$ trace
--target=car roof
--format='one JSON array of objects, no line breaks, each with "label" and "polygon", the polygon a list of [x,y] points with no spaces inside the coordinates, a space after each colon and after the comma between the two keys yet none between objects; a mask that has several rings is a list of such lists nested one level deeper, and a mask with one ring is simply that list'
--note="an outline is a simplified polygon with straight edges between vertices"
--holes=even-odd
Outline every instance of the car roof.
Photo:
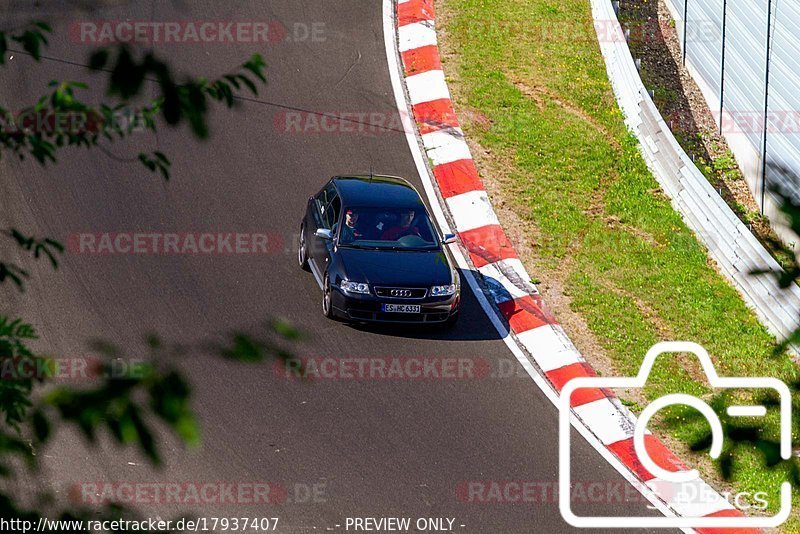
[{"label": "car roof", "polygon": [[380,175],[356,175],[354,176],[335,176],[333,181],[341,197],[343,205],[348,206],[405,207],[410,208],[425,207],[416,189],[407,181],[399,177]]}]

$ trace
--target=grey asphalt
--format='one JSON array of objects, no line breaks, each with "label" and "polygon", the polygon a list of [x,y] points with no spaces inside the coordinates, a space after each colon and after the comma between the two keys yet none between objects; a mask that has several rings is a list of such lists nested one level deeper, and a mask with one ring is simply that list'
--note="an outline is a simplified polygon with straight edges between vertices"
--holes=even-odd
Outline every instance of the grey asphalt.
[{"label": "grey asphalt", "polygon": [[[520,504],[466,502],[457,491],[467,481],[533,481],[555,483],[557,479],[557,413],[550,402],[521,370],[467,288],[461,322],[451,333],[357,328],[322,318],[319,291],[310,273],[302,272],[295,263],[294,241],[306,201],[332,174],[368,171],[404,176],[421,186],[403,133],[392,131],[365,133],[285,133],[275,127],[275,115],[290,110],[390,113],[395,105],[385,56],[380,1],[346,1],[114,2],[88,14],[50,1],[31,9],[27,2],[5,3],[0,12],[7,28],[30,16],[50,19],[57,31],[40,66],[19,52],[2,71],[0,90],[5,107],[30,105],[52,79],[88,80],[96,87],[89,98],[101,99],[101,78],[81,68],[91,47],[68,39],[69,28],[81,20],[275,20],[292,30],[316,27],[319,38],[266,44],[160,44],[155,49],[177,69],[214,78],[258,51],[268,62],[269,85],[254,100],[244,101],[232,113],[217,109],[211,115],[211,141],[198,143],[186,130],[161,127],[157,136],[141,134],[101,151],[70,150],[61,154],[59,164],[42,168],[34,162],[0,161],[0,223],[66,241],[75,232],[209,231],[268,232],[283,243],[277,252],[264,255],[95,256],[66,253],[61,269],[54,274],[43,262],[33,266],[28,292],[19,296],[8,283],[0,287],[0,312],[20,316],[35,324],[42,336],[35,348],[68,358],[86,354],[88,340],[99,337],[121,345],[131,358],[144,353],[143,334],[155,331],[170,341],[192,343],[235,329],[250,329],[270,317],[287,317],[310,337],[295,348],[301,356],[360,357],[476,357],[516,376],[457,380],[319,380],[303,384],[277,376],[271,364],[233,364],[199,351],[183,360],[195,392],[195,406],[202,422],[203,446],[187,451],[171,437],[163,440],[166,468],[152,471],[135,451],[106,444],[88,449],[71,431],[61,431],[55,444],[42,452],[46,468],[32,487],[48,488],[63,498],[77,481],[276,481],[287,488],[291,502],[270,506],[235,505],[188,508],[201,516],[280,516],[279,532],[343,531],[347,517],[455,517],[455,532],[570,532],[554,501]],[[624,479],[583,439],[573,438],[574,480],[619,483]],[[165,151],[173,161],[173,178],[168,184],[130,160],[143,149]],[[579,510],[606,515],[654,514],[641,503],[594,504]],[[139,504],[141,514],[168,516],[188,507]],[[316,487],[316,498],[305,498],[310,487]]]}]

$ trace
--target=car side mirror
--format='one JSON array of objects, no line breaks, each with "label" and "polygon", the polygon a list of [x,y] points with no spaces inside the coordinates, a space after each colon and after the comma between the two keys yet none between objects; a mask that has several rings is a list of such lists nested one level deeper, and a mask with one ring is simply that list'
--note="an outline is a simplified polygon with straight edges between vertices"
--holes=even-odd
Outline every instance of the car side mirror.
[{"label": "car side mirror", "polygon": [[330,229],[318,228],[315,232],[315,236],[326,240],[331,240],[333,236],[332,237],[332,232]]},{"label": "car side mirror", "polygon": [[457,238],[458,237],[454,234],[444,234],[443,238],[442,240],[443,244],[451,244],[456,242]]}]

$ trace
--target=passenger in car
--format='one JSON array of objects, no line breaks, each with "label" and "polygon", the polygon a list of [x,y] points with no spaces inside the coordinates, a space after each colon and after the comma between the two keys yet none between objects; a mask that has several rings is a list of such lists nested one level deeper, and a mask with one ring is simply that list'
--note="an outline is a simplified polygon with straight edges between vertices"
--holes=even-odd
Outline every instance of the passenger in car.
[{"label": "passenger in car", "polygon": [[341,232],[340,241],[344,243],[349,243],[353,241],[366,238],[363,232],[358,224],[359,217],[359,213],[354,211],[353,209],[346,209],[345,216],[344,225]]},{"label": "passenger in car", "polygon": [[408,210],[401,213],[400,219],[397,225],[390,227],[383,232],[381,236],[381,240],[388,240],[393,241],[407,235],[420,235],[420,231],[418,227],[412,225],[415,218],[415,214],[414,210]]}]

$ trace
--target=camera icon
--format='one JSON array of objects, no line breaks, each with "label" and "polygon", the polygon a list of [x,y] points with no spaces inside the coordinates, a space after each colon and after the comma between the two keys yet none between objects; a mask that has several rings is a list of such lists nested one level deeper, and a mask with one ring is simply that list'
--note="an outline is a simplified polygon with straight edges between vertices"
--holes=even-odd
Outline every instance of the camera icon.
[{"label": "camera icon", "polygon": [[[655,344],[647,353],[636,377],[581,377],[570,380],[563,388],[559,400],[559,509],[565,521],[574,527],[583,528],[760,528],[776,527],[787,520],[791,511],[791,483],[783,482],[781,486],[780,510],[775,516],[741,517],[690,517],[679,515],[675,517],[663,517],[577,516],[572,509],[570,499],[570,430],[572,421],[577,423],[577,416],[571,406],[573,392],[588,388],[644,388],[657,356],[664,353],[692,353],[697,357],[711,387],[717,389],[769,389],[778,393],[780,408],[780,455],[785,461],[791,457],[791,394],[786,384],[776,378],[764,377],[719,377],[706,350],[698,344],[690,342],[663,342]],[[687,405],[697,410],[710,423],[712,439],[709,455],[716,460],[722,452],[724,433],[719,416],[706,402],[692,395],[678,393],[660,397],[646,407],[638,418],[630,417],[629,426],[633,426],[632,438],[637,459],[655,478],[658,483],[668,485],[673,492],[680,488],[703,484],[697,470],[669,471],[662,468],[651,458],[645,446],[645,436],[648,422],[660,409],[674,405]],[[766,416],[766,406],[729,406],[726,411],[730,417]],[[634,483],[636,487],[646,492],[651,490],[652,484]],[[589,430],[593,421],[588,421]]]}]

